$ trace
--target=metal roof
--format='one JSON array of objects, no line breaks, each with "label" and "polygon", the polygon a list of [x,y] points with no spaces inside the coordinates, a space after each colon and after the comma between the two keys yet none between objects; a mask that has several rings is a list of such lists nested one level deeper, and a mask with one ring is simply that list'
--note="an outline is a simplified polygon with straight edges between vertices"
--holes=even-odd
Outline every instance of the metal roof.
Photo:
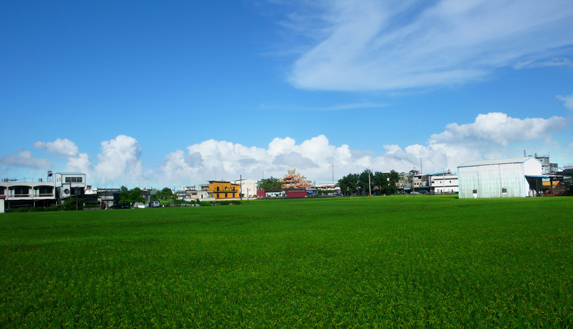
[{"label": "metal roof", "polygon": [[516,158],[504,159],[494,160],[472,161],[466,162],[457,167],[459,168],[462,167],[482,166],[487,165],[504,164],[517,163],[521,163],[525,162],[529,160],[533,160],[538,161],[531,157],[522,157],[520,158]]}]

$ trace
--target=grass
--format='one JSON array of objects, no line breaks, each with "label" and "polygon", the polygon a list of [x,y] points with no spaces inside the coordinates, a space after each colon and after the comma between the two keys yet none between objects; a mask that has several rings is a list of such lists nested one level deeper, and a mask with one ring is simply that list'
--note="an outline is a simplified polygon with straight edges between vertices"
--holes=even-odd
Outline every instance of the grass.
[{"label": "grass", "polygon": [[3,214],[0,218],[0,328],[75,327],[147,327],[151,328],[240,327],[377,327],[384,328],[445,327],[472,328],[515,327],[570,328],[573,324],[573,198],[461,200],[448,196],[390,197],[250,201],[240,206]]}]

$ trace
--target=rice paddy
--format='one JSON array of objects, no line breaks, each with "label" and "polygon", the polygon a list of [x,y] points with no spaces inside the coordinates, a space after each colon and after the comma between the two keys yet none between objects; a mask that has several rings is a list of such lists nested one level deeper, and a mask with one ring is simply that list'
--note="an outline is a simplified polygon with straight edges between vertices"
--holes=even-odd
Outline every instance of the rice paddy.
[{"label": "rice paddy", "polygon": [[564,328],[573,326],[573,198],[549,198],[462,200],[447,196],[397,196],[393,197],[281,200],[258,200],[238,206],[1,214],[0,222],[0,328],[76,327],[161,328],[249,327],[256,328],[294,327],[391,328],[447,327],[460,328]]}]

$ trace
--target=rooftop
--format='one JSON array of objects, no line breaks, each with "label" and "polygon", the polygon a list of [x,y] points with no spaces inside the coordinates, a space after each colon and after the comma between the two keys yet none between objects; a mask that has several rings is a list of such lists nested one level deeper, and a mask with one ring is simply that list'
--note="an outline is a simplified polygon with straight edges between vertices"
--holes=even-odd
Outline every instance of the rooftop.
[{"label": "rooftop", "polygon": [[466,162],[457,167],[459,168],[462,167],[480,166],[487,165],[503,164],[518,163],[522,163],[531,160],[538,161],[531,157],[522,157],[520,158],[500,159],[496,160],[492,160],[472,161]]}]

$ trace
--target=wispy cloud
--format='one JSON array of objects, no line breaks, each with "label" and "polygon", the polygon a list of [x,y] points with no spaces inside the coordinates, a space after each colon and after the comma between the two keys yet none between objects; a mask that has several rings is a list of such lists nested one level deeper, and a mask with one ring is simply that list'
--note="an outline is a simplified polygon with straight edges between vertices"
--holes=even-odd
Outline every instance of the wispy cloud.
[{"label": "wispy cloud", "polygon": [[[353,1],[347,0],[333,0],[319,6],[313,1],[301,1],[301,8],[308,8],[308,2],[319,12],[308,16],[305,9],[303,14],[291,13],[286,18],[293,24],[282,23],[296,33],[312,36],[307,39],[315,44],[294,62],[289,80],[297,88],[352,91],[377,90],[393,90],[464,83],[489,77],[496,68],[510,67],[524,58],[529,60],[516,66],[521,68],[545,65],[567,65],[567,60],[549,61],[545,59],[558,56],[564,48],[573,45],[573,6],[570,0],[501,0],[497,1],[479,0],[438,0],[430,3],[419,0],[400,1],[396,2],[372,0]],[[304,21],[311,20],[312,24]]]},{"label": "wispy cloud", "polygon": [[556,98],[564,102],[564,106],[569,109],[573,110],[573,93],[567,96],[557,95]]},{"label": "wispy cloud", "polygon": [[17,155],[8,155],[0,157],[0,164],[4,165],[8,167],[19,167],[37,169],[50,169],[52,166],[52,162],[46,159],[36,158],[33,157],[30,151],[25,150],[21,150]]},{"label": "wispy cloud", "polygon": [[564,58],[556,58],[551,60],[545,61],[537,61],[532,60],[521,62],[519,62],[513,66],[515,70],[516,69],[532,68],[553,67],[566,66],[573,67],[573,63],[570,59]]}]

